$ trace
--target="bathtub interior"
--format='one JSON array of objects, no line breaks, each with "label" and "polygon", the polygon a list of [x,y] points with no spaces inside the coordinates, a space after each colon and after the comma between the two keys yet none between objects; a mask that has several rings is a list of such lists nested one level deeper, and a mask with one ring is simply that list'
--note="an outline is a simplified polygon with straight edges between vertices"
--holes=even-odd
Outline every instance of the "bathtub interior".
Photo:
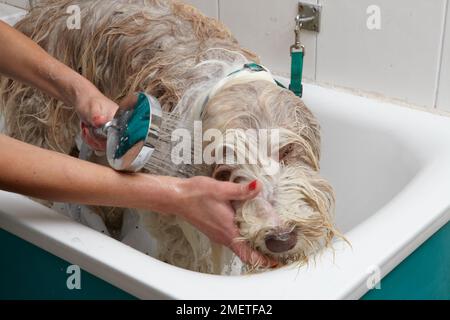
[{"label": "bathtub interior", "polygon": [[336,224],[341,232],[346,233],[368,219],[402,191],[421,169],[421,163],[414,153],[400,141],[380,128],[372,127],[366,124],[333,117],[328,114],[316,112],[322,127],[322,156],[321,171],[323,176],[330,182],[334,189],[336,197]]}]

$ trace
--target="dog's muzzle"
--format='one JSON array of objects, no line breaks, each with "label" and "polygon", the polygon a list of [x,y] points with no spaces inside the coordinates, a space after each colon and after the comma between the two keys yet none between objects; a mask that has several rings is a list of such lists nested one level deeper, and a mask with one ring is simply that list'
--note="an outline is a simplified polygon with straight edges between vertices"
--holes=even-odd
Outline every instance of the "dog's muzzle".
[{"label": "dog's muzzle", "polygon": [[292,249],[296,246],[297,242],[297,232],[298,231],[294,230],[290,232],[281,233],[277,233],[266,236],[265,240],[265,244],[268,250],[274,253],[283,253],[288,251]]}]

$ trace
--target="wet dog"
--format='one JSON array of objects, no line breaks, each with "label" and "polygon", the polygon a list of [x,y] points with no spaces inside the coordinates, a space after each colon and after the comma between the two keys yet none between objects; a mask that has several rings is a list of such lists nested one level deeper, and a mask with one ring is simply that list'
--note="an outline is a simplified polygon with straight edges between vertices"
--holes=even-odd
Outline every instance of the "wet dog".
[{"label": "wet dog", "polygon": [[[177,1],[145,0],[78,1],[53,0],[40,2],[16,27],[30,37],[51,54],[90,80],[110,99],[119,101],[133,92],[144,91],[158,98],[164,110],[177,113],[186,120],[201,120],[203,133],[213,129],[223,133],[230,132],[235,138],[248,141],[231,148],[233,154],[251,154],[257,152],[259,161],[255,163],[214,163],[202,166],[197,174],[210,176],[216,179],[238,183],[248,183],[256,179],[263,184],[263,192],[254,200],[233,203],[241,236],[237,241],[246,241],[254,248],[284,264],[302,264],[321,249],[330,246],[334,237],[339,234],[333,223],[334,197],[332,187],[319,175],[320,147],[321,143],[319,123],[300,98],[274,82],[269,72],[258,64],[259,60],[256,55],[242,48],[224,25],[217,21],[206,17],[194,8]],[[46,148],[69,154],[76,154],[76,138],[80,130],[79,121],[73,109],[27,86],[4,78],[1,83],[1,109],[6,119],[8,134],[15,138]],[[165,217],[155,213],[142,213],[142,220],[148,231],[157,241],[156,257],[177,266],[208,273],[229,274],[242,272],[243,266],[227,249],[214,245],[202,234],[185,222],[175,217]],[[278,130],[278,143],[270,143],[269,149],[276,152],[262,154],[252,148],[254,138],[247,133],[249,129],[260,130]],[[72,30],[67,27],[68,5],[78,5],[81,10],[81,28]],[[104,219],[112,229],[120,229],[121,212],[112,215],[103,214]],[[261,163],[274,163],[278,164],[277,171],[269,172]],[[162,174],[156,170],[148,173]]]}]

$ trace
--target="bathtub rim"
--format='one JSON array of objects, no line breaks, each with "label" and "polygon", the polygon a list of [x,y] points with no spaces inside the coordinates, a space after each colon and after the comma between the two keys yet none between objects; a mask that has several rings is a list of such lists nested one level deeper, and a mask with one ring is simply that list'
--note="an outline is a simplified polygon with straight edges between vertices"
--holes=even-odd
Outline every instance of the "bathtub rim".
[{"label": "bathtub rim", "polygon": [[[261,281],[265,275],[230,277],[200,274],[171,266],[150,257],[98,232],[78,223],[23,196],[0,191],[0,203],[7,202],[15,208],[15,214],[7,214],[0,208],[0,226],[7,231],[71,263],[79,265],[82,269],[141,299],[234,299],[230,292],[231,284],[223,286],[223,279],[231,280],[235,284],[244,280],[247,286]],[[303,269],[299,272],[306,276],[325,271],[336,274],[336,278],[341,285],[333,290],[325,292],[317,292],[310,294],[301,291],[297,297],[291,293],[287,298],[312,299],[358,299],[370,290],[365,284],[369,274],[359,267],[352,266],[352,262],[362,261],[355,252],[355,248],[350,249],[340,242],[336,246],[338,251],[334,260],[332,253],[328,250],[318,259],[326,263],[319,270]],[[402,240],[403,244],[397,247],[378,261],[381,266],[381,279],[385,276],[430,237],[448,222],[450,215],[450,205],[437,215],[430,217],[420,230],[415,231],[416,235]],[[224,296],[212,294],[209,287],[188,296],[185,289],[182,295],[177,294],[177,287],[187,281],[191,285],[205,284],[220,279],[222,283],[214,284],[215,292],[228,292]],[[30,210],[34,210],[33,217],[37,214],[42,218],[49,218],[64,226],[59,230],[45,230],[46,226],[36,222],[29,214]],[[366,233],[368,228],[359,225],[345,235],[354,243],[361,239],[361,233]],[[285,278],[289,273],[291,280],[296,270],[286,269],[272,272],[270,281],[264,281],[266,285],[280,277]],[[345,281],[341,279],[342,274],[335,268],[336,264],[340,268],[349,267]],[[263,295],[257,299],[285,299],[281,295],[272,296]],[[244,294],[236,299],[252,299],[252,295]],[[376,214],[369,219],[388,214],[390,210]],[[324,291],[327,285],[323,283],[315,284]],[[90,250],[86,252],[83,243],[90,243]],[[153,276],[160,271],[167,276]],[[372,224],[369,220],[362,224]],[[370,229],[377,228],[373,225]],[[109,250],[104,250],[106,245]],[[354,275],[349,277],[349,272]],[[117,260],[118,255],[122,258]]]}]

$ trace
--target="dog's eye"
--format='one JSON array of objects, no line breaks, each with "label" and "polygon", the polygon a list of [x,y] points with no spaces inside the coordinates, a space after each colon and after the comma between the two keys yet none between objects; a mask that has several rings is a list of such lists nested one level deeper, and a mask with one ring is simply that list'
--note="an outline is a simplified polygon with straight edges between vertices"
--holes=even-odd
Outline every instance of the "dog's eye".
[{"label": "dog's eye", "polygon": [[215,179],[221,181],[229,181],[231,174],[231,172],[226,171],[222,171],[224,172],[221,172],[217,175],[216,175]]},{"label": "dog's eye", "polygon": [[229,181],[231,176],[232,170],[226,167],[218,167],[215,171],[213,175],[213,178],[219,181]]}]

